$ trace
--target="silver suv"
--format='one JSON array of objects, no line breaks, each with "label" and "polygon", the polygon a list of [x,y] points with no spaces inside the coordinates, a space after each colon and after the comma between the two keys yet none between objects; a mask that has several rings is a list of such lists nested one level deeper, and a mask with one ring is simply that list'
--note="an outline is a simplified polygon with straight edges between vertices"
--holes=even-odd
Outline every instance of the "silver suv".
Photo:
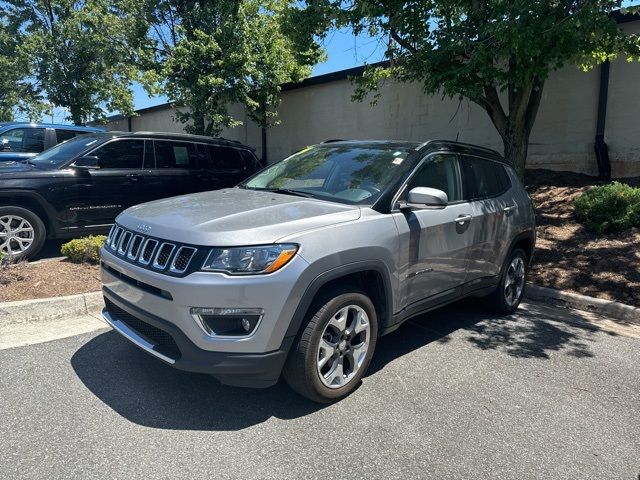
[{"label": "silver suv", "polygon": [[186,371],[210,373],[225,385],[265,387],[276,384],[281,374],[295,391],[317,402],[330,402],[345,396],[358,386],[374,354],[377,338],[398,328],[405,320],[464,297],[485,297],[498,312],[508,314],[516,310],[524,293],[526,275],[535,245],[534,216],[531,201],[511,167],[493,150],[452,142],[332,141],[304,149],[257,174],[235,188],[169,198],[132,207],[119,215],[102,252],[102,274],[105,303],[104,318],[113,328],[142,349],[166,363]]}]

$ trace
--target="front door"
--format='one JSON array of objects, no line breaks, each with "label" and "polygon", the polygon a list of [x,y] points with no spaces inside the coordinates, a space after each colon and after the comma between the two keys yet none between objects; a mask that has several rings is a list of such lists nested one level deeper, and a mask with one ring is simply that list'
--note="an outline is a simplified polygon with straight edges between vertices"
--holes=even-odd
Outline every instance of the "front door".
[{"label": "front door", "polygon": [[458,158],[453,154],[434,154],[428,158],[424,164],[409,181],[405,193],[416,187],[429,187],[439,189],[448,194],[449,204],[445,207],[416,208],[394,214],[400,237],[400,280],[402,287],[402,306],[406,307],[425,299],[451,293],[465,282],[468,255],[473,242],[475,222],[471,205],[463,200],[463,190]]},{"label": "front door", "polygon": [[146,141],[134,139],[117,139],[100,146],[88,155],[97,157],[97,169],[76,172],[78,178],[73,204],[69,206],[70,214],[74,219],[76,226],[86,227],[107,225],[113,223],[115,218],[120,212],[129,207],[148,200],[146,191],[148,187],[142,167]]}]

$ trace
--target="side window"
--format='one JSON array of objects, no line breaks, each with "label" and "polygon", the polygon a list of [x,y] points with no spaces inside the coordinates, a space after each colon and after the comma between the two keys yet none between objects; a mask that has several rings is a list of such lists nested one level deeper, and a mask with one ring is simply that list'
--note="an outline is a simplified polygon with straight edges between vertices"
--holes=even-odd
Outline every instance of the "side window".
[{"label": "side window", "polygon": [[475,157],[463,157],[462,163],[465,180],[465,194],[466,198],[471,199],[493,197],[503,193],[510,187],[510,180],[504,168],[500,163]]},{"label": "side window", "polygon": [[23,152],[23,140],[25,135],[26,129],[13,129],[0,134],[0,140],[6,140],[8,143],[11,151],[16,152]]},{"label": "side window", "polygon": [[68,140],[73,138],[82,133],[80,132],[75,131],[71,130],[67,130],[57,129],[55,130],[56,134],[56,139],[57,143],[61,143]]},{"label": "side window", "polygon": [[110,142],[100,148],[91,154],[98,157],[98,166],[102,169],[108,168],[115,169],[142,169],[144,153],[144,140],[134,140],[124,139]]},{"label": "side window", "polygon": [[162,140],[158,141],[154,141],[155,163],[156,168],[160,169],[165,168],[195,168],[197,163],[197,154],[195,144],[184,142],[167,141]]},{"label": "side window", "polygon": [[446,193],[450,202],[455,202],[463,199],[462,191],[462,187],[457,158],[455,155],[440,154],[431,157],[415,175],[411,179],[408,185],[407,192],[413,188],[418,187],[429,187],[438,189]]},{"label": "side window", "polygon": [[257,171],[263,168],[261,163],[252,151],[244,149],[240,149],[239,151],[245,162],[247,166],[252,169],[253,172]]},{"label": "side window", "polygon": [[31,128],[25,130],[23,141],[22,151],[30,153],[41,153],[44,149],[44,144],[45,130],[41,128]]},{"label": "side window", "polygon": [[201,168],[216,170],[237,171],[246,170],[245,161],[238,150],[230,147],[210,145],[208,147],[209,155],[204,165],[201,165]]}]

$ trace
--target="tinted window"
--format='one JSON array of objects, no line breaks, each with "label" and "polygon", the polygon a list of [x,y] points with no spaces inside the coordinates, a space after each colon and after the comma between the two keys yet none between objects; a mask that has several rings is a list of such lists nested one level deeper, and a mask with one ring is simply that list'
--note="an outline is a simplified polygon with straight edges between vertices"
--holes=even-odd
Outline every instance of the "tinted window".
[{"label": "tinted window", "polygon": [[230,147],[209,145],[208,147],[209,155],[206,160],[207,164],[201,165],[202,168],[217,170],[242,170],[246,169],[245,161],[236,149]]},{"label": "tinted window", "polygon": [[510,184],[509,178],[505,170],[504,166],[497,162],[473,157],[464,157],[462,162],[465,180],[466,197],[469,199],[483,198],[496,196],[502,194],[509,188]]},{"label": "tinted window", "polygon": [[128,140],[124,139],[111,142],[99,148],[91,154],[98,157],[98,164],[100,168],[141,169],[143,164],[144,148],[144,140]]},{"label": "tinted window", "polygon": [[23,140],[26,129],[13,129],[0,134],[0,140],[6,140],[8,143],[11,151],[18,152],[22,152],[22,148]]},{"label": "tinted window", "polygon": [[59,144],[34,157],[30,161],[36,164],[42,168],[56,168],[73,159],[82,152],[96,146],[105,136],[97,133],[96,135],[83,135],[70,140],[63,144]]},{"label": "tinted window", "polygon": [[196,148],[194,144],[185,142],[163,141],[154,141],[154,145],[156,168],[195,168],[197,161]]},{"label": "tinted window", "polygon": [[22,149],[22,151],[30,153],[41,153],[44,149],[44,142],[45,130],[38,128],[32,128],[30,129],[26,129],[24,135]]},{"label": "tinted window", "polygon": [[70,130],[64,130],[56,129],[55,132],[56,130],[57,143],[61,143],[65,141],[69,140],[77,136],[81,132],[78,132]]},{"label": "tinted window", "polygon": [[418,187],[431,187],[442,191],[446,193],[450,202],[460,201],[463,197],[462,192],[462,186],[459,171],[457,158],[452,155],[435,155],[428,160],[425,164],[412,178],[408,185],[407,192],[413,188]]},{"label": "tinted window", "polygon": [[240,154],[246,162],[244,163],[255,171],[256,171],[262,168],[262,166],[260,162],[254,154],[254,153],[249,150],[239,149]]}]

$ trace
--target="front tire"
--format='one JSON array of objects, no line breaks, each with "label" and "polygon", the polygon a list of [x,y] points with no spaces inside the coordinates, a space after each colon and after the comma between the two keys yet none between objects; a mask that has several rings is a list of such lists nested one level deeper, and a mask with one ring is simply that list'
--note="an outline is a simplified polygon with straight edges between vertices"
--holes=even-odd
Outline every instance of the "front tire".
[{"label": "front tire", "polygon": [[507,258],[499,283],[496,289],[488,298],[491,308],[498,313],[507,315],[514,313],[517,309],[524,295],[526,284],[526,278],[528,271],[528,260],[525,253],[522,249],[518,248],[513,250]]},{"label": "front tire", "polygon": [[295,343],[284,367],[284,378],[291,388],[301,395],[319,403],[328,403],[339,400],[354,391],[359,385],[369,365],[375,349],[377,339],[378,325],[375,308],[369,297],[361,290],[350,287],[343,287],[326,292],[314,302],[307,316],[307,323],[302,333]]},{"label": "front tire", "polygon": [[8,257],[14,261],[30,259],[34,257],[41,249],[46,239],[46,230],[44,224],[38,215],[27,209],[21,207],[7,206],[5,207],[0,207],[0,253],[4,256]]}]

